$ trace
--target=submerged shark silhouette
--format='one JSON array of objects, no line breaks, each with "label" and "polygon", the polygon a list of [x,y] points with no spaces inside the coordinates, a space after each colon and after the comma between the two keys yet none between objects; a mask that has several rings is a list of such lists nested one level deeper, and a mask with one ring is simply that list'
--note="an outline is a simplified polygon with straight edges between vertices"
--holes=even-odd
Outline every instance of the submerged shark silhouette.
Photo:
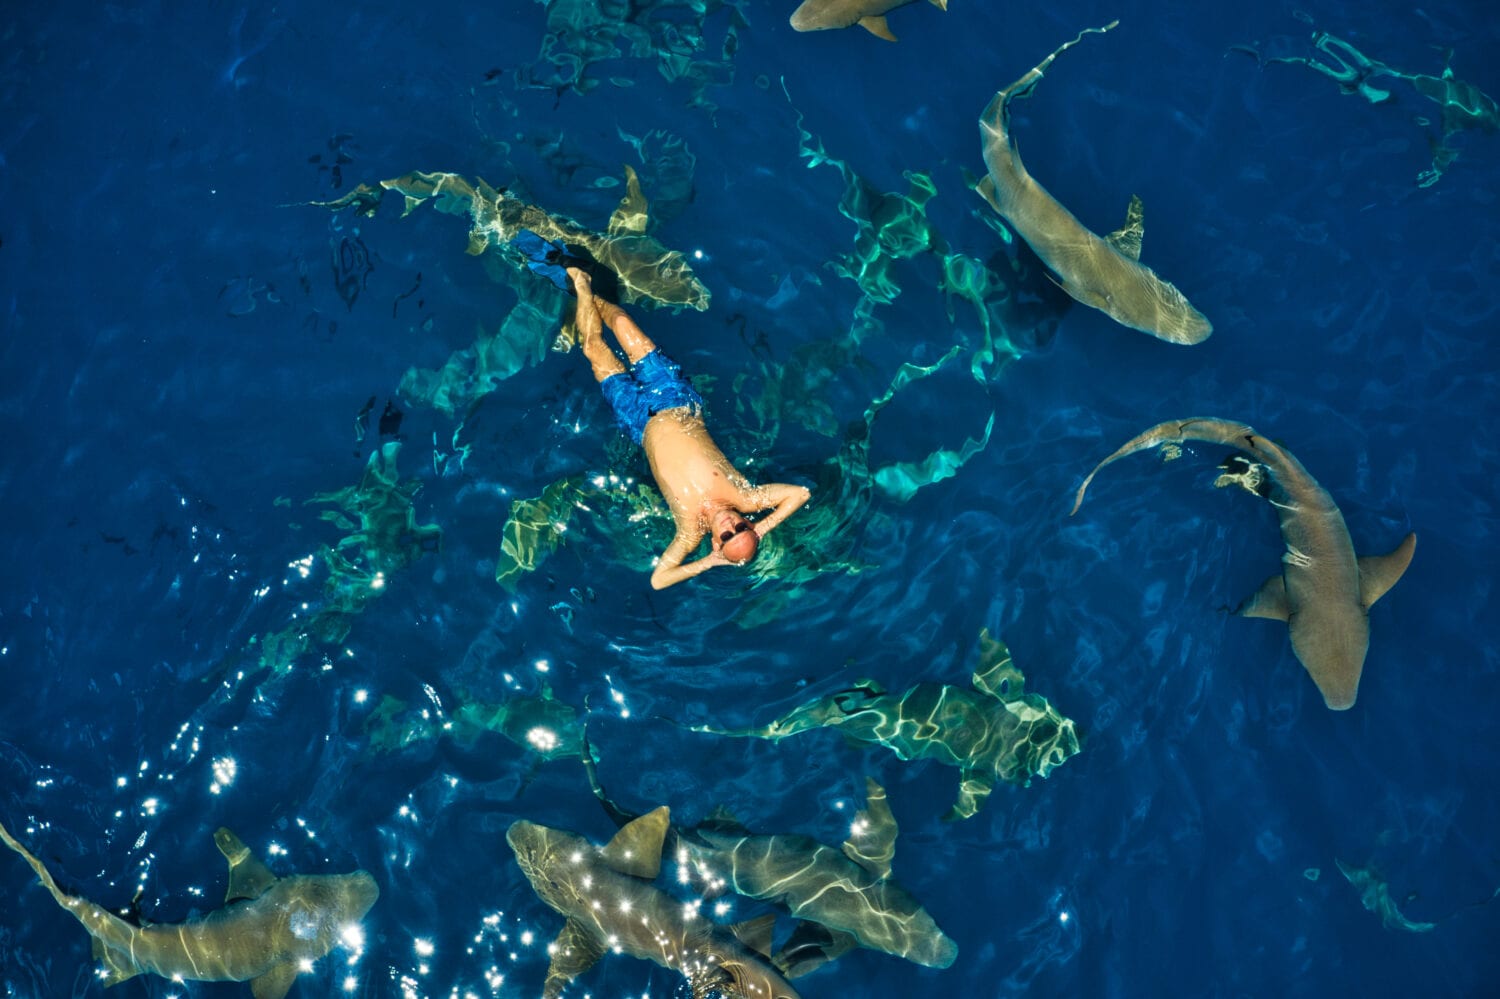
[{"label": "submerged shark silhouette", "polygon": [[380,893],[372,876],[363,870],[345,875],[296,875],[278,879],[229,829],[220,828],[213,838],[230,865],[225,907],[182,923],[133,925],[85,898],[64,894],[42,862],[0,826],[0,840],[24,858],[59,905],[73,915],[93,937],[93,956],[101,962],[100,980],[109,987],[146,972],[175,980],[250,981],[255,999],[280,999],[289,991],[299,973],[328,953],[371,908]]},{"label": "submerged shark silhouette", "polygon": [[696,999],[704,999],[713,992],[742,999],[800,999],[797,993],[763,957],[769,951],[774,915],[725,928],[701,916],[674,897],[650,884],[659,873],[663,842],[669,826],[669,810],[663,806],[625,825],[605,847],[597,847],[576,834],[521,820],[512,825],[506,835],[521,870],[540,899],[567,919],[552,947],[542,999],[556,999],[570,981],[593,966],[609,950],[648,960],[684,974]]},{"label": "submerged shark silhouette", "polygon": [[1011,100],[1029,97],[1053,60],[1088,34],[1106,32],[1117,26],[1118,20],[1102,28],[1086,29],[1008,87],[997,93],[979,119],[983,157],[989,173],[975,189],[1014,227],[1052,272],[1061,288],[1079,302],[1102,311],[1121,324],[1177,344],[1197,344],[1208,338],[1213,327],[1179,290],[1139,262],[1143,228],[1143,210],[1139,198],[1131,198],[1125,227],[1102,239],[1089,230],[1034,179],[1021,162],[1009,121]]},{"label": "submerged shark silhouette", "polygon": [[[916,0],[805,0],[790,16],[790,25],[799,32],[852,27],[857,24],[876,36],[893,42],[897,40],[890,30],[884,15],[894,9],[916,2]],[[947,0],[929,0],[933,5],[946,12]]]},{"label": "submerged shark silhouette", "polygon": [[1293,650],[1333,711],[1353,707],[1369,643],[1368,609],[1398,581],[1410,563],[1416,543],[1416,533],[1409,534],[1394,551],[1382,556],[1356,556],[1343,516],[1333,500],[1292,454],[1243,424],[1215,418],[1191,418],[1160,423],[1131,440],[1097,465],[1078,489],[1072,512],[1076,513],[1094,476],[1106,465],[1129,454],[1155,446],[1192,440],[1228,445],[1257,459],[1262,465],[1220,477],[1216,485],[1239,484],[1266,497],[1277,510],[1285,546],[1282,571],[1270,577],[1236,612],[1243,616],[1276,619],[1288,623]]},{"label": "submerged shark silhouette", "polygon": [[[756,835],[722,809],[692,828],[670,827],[668,850],[674,854],[683,878],[711,897],[727,891],[776,904],[794,916],[823,929],[801,927],[771,962],[789,977],[797,977],[859,945],[931,967],[948,968],[957,957],[957,947],[910,892],[889,876],[898,828],[881,785],[866,778],[866,808],[856,815],[848,840],[836,849],[804,835]],[[597,753],[585,738],[583,760],[594,792],[614,821],[623,825],[638,818],[608,797],[597,776]]]},{"label": "submerged shark silhouette", "polygon": [[990,637],[986,628],[980,634],[980,662],[972,677],[973,689],[923,682],[898,695],[888,693],[873,680],[858,680],[852,687],[801,705],[763,728],[733,730],[704,725],[690,726],[690,730],[737,737],[755,737],[776,740],[824,726],[837,727],[849,740],[888,747],[902,759],[931,759],[962,769],[958,799],[944,820],[966,819],[977,813],[997,780],[1028,785],[1033,776],[1044,777],[1081,749],[1074,723],[1039,695],[1024,691],[1024,678],[1003,643]]}]

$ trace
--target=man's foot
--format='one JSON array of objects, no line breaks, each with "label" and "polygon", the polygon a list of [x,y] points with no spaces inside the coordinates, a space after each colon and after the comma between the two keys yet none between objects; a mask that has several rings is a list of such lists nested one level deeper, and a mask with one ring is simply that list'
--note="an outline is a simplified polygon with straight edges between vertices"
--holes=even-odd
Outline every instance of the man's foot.
[{"label": "man's foot", "polygon": [[567,267],[567,273],[572,282],[574,294],[581,298],[587,297],[592,298],[592,283],[590,275],[583,269],[576,267]]}]

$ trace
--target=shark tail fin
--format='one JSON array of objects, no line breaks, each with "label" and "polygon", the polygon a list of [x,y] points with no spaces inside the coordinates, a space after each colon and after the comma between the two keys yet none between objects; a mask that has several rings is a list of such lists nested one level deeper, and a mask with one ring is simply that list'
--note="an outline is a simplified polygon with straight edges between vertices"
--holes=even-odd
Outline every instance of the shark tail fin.
[{"label": "shark tail fin", "polygon": [[1360,571],[1361,600],[1365,608],[1371,606],[1399,580],[1410,564],[1416,544],[1416,535],[1413,531],[1391,552],[1382,556],[1365,556],[1358,559]]}]

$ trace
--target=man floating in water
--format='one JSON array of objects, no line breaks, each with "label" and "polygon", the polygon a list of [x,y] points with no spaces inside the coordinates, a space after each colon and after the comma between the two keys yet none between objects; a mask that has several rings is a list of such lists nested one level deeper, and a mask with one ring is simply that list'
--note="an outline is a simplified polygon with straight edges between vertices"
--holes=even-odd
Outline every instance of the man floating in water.
[{"label": "man floating in water", "polygon": [[[620,307],[594,294],[589,273],[572,265],[566,269],[578,299],[576,323],[583,350],[620,425],[644,448],[653,474],[676,522],[676,536],[660,557],[650,580],[653,587],[661,590],[719,565],[744,565],[756,556],[761,538],[801,507],[811,495],[806,487],[780,483],[754,486],[731,464],[711,438],[701,416],[703,401],[676,363],[668,359]],[[628,369],[601,334],[607,325],[630,363]],[[697,549],[706,533],[712,548],[706,556],[683,562]],[[771,512],[753,524],[745,516],[768,508]]]}]

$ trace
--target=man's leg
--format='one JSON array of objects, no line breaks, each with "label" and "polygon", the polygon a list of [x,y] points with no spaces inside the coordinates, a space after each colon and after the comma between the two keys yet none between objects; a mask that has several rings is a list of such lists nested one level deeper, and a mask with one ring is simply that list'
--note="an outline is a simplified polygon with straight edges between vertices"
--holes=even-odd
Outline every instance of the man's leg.
[{"label": "man's leg", "polygon": [[634,322],[624,310],[617,305],[601,298],[595,297],[594,304],[597,312],[619,342],[631,364],[638,362],[641,358],[656,349],[656,345]]},{"label": "man's leg", "polygon": [[568,274],[573,281],[577,297],[576,322],[584,353],[590,362],[596,380],[602,382],[613,375],[625,373],[625,366],[605,341],[602,335],[602,321],[598,303],[603,301],[593,295],[589,274],[577,268],[568,268]]}]

